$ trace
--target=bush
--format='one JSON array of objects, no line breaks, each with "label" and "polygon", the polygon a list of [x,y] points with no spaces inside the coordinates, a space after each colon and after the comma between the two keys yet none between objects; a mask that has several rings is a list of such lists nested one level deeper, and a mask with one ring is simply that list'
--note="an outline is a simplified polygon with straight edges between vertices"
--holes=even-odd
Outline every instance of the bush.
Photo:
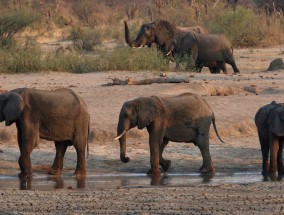
[{"label": "bush", "polygon": [[72,39],[74,44],[78,49],[82,49],[88,51],[92,51],[94,46],[97,44],[101,42],[101,36],[100,32],[90,28],[85,28],[75,27],[74,29],[73,27],[70,33],[71,35],[71,39]]},{"label": "bush", "polygon": [[162,54],[155,49],[151,48],[151,49],[146,48],[140,49],[132,49],[128,47],[120,47],[115,49],[111,52],[106,52],[102,53],[100,57],[97,59],[99,66],[99,70],[135,70],[133,71],[142,70],[161,70],[163,71],[168,69],[168,64],[166,59],[162,55]]},{"label": "bush", "polygon": [[33,13],[27,12],[28,11],[23,11],[18,11],[12,12],[8,15],[7,15],[0,17],[0,47],[5,48],[10,48],[14,43],[14,42],[13,38],[16,33],[22,30],[26,27],[28,26],[36,20],[37,16]]},{"label": "bush", "polygon": [[259,21],[259,17],[257,17],[251,9],[247,9],[240,6],[234,11],[228,10],[224,11],[214,12],[215,17],[210,16],[207,20],[205,20],[206,25],[210,32],[214,33],[218,33],[225,34],[230,40],[234,46],[249,46],[249,47],[258,45],[265,37],[265,33],[262,27],[263,23]]},{"label": "bush", "polygon": [[0,53],[0,67],[2,71],[0,72],[13,73],[18,73],[33,72],[45,70],[45,66],[42,62],[41,55],[41,51],[38,47],[34,46],[25,46],[23,47],[14,47],[10,49],[6,50],[1,50]]}]

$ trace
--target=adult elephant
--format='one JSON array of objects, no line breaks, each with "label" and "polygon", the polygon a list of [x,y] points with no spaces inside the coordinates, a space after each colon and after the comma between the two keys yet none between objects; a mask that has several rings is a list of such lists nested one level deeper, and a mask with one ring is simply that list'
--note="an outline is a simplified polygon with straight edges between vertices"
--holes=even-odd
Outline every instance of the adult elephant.
[{"label": "adult elephant", "polygon": [[185,32],[187,33],[182,33],[177,35],[173,38],[170,50],[168,54],[172,52],[178,57],[183,57],[185,56],[194,60],[195,64],[195,69],[200,73],[204,65],[205,66],[212,67],[212,63],[215,67],[216,73],[220,72],[220,69],[222,69],[224,73],[228,73],[225,66],[225,62],[231,65],[233,69],[235,74],[240,72],[236,65],[233,55],[233,49],[231,44],[229,40],[223,35],[212,34],[208,34],[208,35],[190,32]]},{"label": "adult elephant", "polygon": [[203,164],[200,169],[200,173],[212,173],[214,171],[209,150],[209,130],[212,121],[216,133],[220,140],[223,142],[219,136],[216,128],[214,115],[211,109],[205,100],[201,97],[197,95],[189,93],[185,93],[177,96],[167,97],[159,97],[155,96],[138,98],[124,103],[121,109],[117,129],[117,135],[116,139],[119,139],[120,145],[120,157],[121,161],[126,163],[129,162],[129,158],[125,156],[126,150],[126,132],[130,129],[138,126],[139,129],[147,128],[149,134],[150,156],[151,169],[148,172],[148,174],[160,174],[159,165],[166,171],[168,170],[172,161],[164,159],[162,155],[165,147],[169,141],[180,142],[191,142],[198,146],[201,152],[203,159]]},{"label": "adult elephant", "polygon": [[[259,139],[261,147],[262,155],[263,159],[262,164],[262,173],[264,177],[270,176],[273,181],[276,177],[276,169],[279,175],[284,175],[283,157],[282,156],[284,140],[284,103],[277,103],[274,101],[262,107],[258,110],[255,116],[255,123],[257,127]],[[269,150],[270,152],[270,166],[268,163]]]},{"label": "adult elephant", "polygon": [[32,176],[31,163],[30,155],[32,151],[39,143],[39,138],[55,141],[56,155],[53,164],[49,170],[49,174],[60,175],[63,167],[63,158],[66,151],[67,147],[73,145],[77,153],[77,165],[75,173],[77,177],[86,175],[85,154],[88,138],[90,118],[87,109],[86,105],[82,99],[75,93],[71,90],[67,89],[59,89],[51,91],[46,91],[34,89],[19,88],[0,95],[0,122],[5,121],[7,127],[16,122],[18,143],[20,150],[20,156],[18,161],[20,168],[19,178],[28,178]]},{"label": "adult elephant", "polygon": [[133,48],[140,48],[146,46],[151,47],[152,44],[155,43],[160,51],[166,56],[170,49],[171,42],[174,36],[183,32],[187,32],[190,31],[198,33],[207,34],[208,34],[208,31],[204,28],[199,26],[193,27],[177,27],[165,20],[158,20],[151,23],[143,24],[140,28],[139,32],[134,40],[131,40],[129,34],[129,30],[128,25],[126,21],[124,21],[125,31],[125,40],[128,45]]}]

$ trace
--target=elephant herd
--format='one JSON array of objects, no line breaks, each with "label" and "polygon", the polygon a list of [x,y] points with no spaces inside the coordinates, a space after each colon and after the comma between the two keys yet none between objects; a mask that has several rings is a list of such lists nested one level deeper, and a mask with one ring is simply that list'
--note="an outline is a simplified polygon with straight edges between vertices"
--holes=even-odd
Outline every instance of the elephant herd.
[{"label": "elephant herd", "polygon": [[140,48],[146,46],[150,47],[154,43],[156,44],[158,49],[162,52],[164,56],[175,60],[178,65],[183,58],[187,61],[187,67],[189,70],[189,64],[191,60],[194,61],[194,69],[200,73],[203,67],[209,67],[211,73],[220,73],[221,68],[223,72],[227,74],[226,63],[231,65],[235,74],[240,73],[240,72],[236,65],[233,55],[233,50],[232,45],[228,39],[223,35],[213,34],[209,34],[207,30],[200,26],[184,28],[177,27],[165,20],[158,20],[151,23],[143,24],[134,40],[130,40],[128,24],[124,21],[126,43],[133,48]]},{"label": "elephant herd", "polygon": [[[63,159],[68,146],[74,146],[77,156],[77,165],[75,171],[76,176],[86,176],[86,148],[89,155],[88,139],[90,128],[90,119],[86,103],[73,91],[65,88],[49,91],[25,88],[19,88],[0,94],[0,122],[5,121],[6,127],[16,123],[18,143],[21,155],[18,160],[20,169],[19,178],[28,178],[32,176],[31,160],[30,156],[33,150],[39,143],[40,138],[55,142],[56,153],[54,161],[49,170],[49,174],[60,175],[63,168]],[[171,161],[163,158],[163,152],[169,141],[193,143],[200,149],[203,161],[199,171],[204,174],[213,173],[214,171],[209,148],[209,130],[212,123],[219,140],[223,142],[219,135],[216,127],[214,114],[207,102],[199,95],[189,93],[168,97],[153,96],[149,97],[141,97],[125,102],[120,111],[117,128],[117,139],[120,144],[120,160],[126,163],[130,160],[126,155],[126,132],[135,127],[142,129],[146,128],[149,134],[150,158],[150,168],[148,173],[153,175],[160,174],[159,165],[165,172],[171,167]],[[231,45],[227,39],[218,35],[211,35],[201,27],[197,27],[189,29],[180,29],[165,21],[161,20],[148,24],[142,25],[136,39],[130,41],[128,27],[125,21],[125,40],[132,47],[142,47],[146,45],[150,47],[152,43],[156,43],[165,56],[172,54],[173,56],[187,54],[193,55],[196,62],[196,67],[200,72],[203,66],[208,66],[212,72],[226,72],[225,62],[233,67],[235,73],[239,72],[234,60]],[[263,159],[263,175],[276,178],[276,171],[280,174],[284,173],[284,169],[282,155],[284,139],[284,105],[273,102],[259,109],[255,116],[255,121],[258,131]],[[270,166],[268,160],[270,150]],[[192,45],[193,40],[198,41]]]},{"label": "elephant herd", "polygon": [[[17,130],[17,136],[20,153],[18,161],[20,169],[19,178],[30,178],[32,174],[31,160],[30,156],[33,149],[39,145],[39,138],[54,141],[56,150],[55,160],[49,170],[49,174],[60,175],[63,168],[63,159],[68,146],[74,146],[77,154],[77,166],[74,174],[78,177],[86,175],[86,165],[85,156],[86,148],[89,155],[88,139],[90,127],[90,119],[85,102],[72,90],[63,88],[49,91],[25,88],[19,88],[0,94],[0,122],[5,121],[5,125],[9,126],[15,123]],[[126,155],[126,132],[135,127],[141,129],[146,128],[149,134],[150,158],[151,167],[147,173],[153,175],[160,174],[159,164],[165,172],[171,167],[171,161],[163,158],[163,151],[169,141],[193,143],[199,148],[203,159],[203,163],[199,171],[206,174],[213,173],[214,169],[209,150],[209,130],[212,123],[218,138],[223,142],[218,133],[215,122],[215,116],[207,102],[201,96],[190,93],[185,93],[180,95],[168,97],[141,97],[125,102],[120,111],[117,128],[117,138],[120,143],[120,160],[126,163],[130,160]],[[280,174],[284,173],[282,155],[284,139],[284,104],[273,102],[260,108],[256,114],[255,121],[258,130],[263,159],[263,168],[262,175],[276,178],[276,171]],[[270,167],[267,163],[270,150]]]}]

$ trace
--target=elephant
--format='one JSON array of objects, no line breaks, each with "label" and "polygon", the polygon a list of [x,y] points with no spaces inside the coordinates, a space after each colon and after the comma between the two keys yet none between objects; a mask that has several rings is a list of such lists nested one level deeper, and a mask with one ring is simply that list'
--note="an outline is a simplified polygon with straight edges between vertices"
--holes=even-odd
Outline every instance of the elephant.
[{"label": "elephant", "polygon": [[[262,154],[262,174],[265,178],[269,176],[273,181],[276,177],[276,169],[281,177],[284,173],[283,158],[282,156],[284,140],[284,103],[278,103],[274,101],[269,104],[265,105],[259,109],[256,113],[255,118],[255,123],[257,128]],[[270,164],[268,164],[268,159],[269,153],[270,151]]]},{"label": "elephant", "polygon": [[168,170],[171,165],[171,161],[164,159],[162,155],[165,148],[169,141],[180,142],[191,142],[198,146],[201,152],[203,159],[203,163],[199,171],[202,173],[213,173],[214,169],[209,150],[209,130],[212,121],[213,123],[214,129],[219,139],[223,142],[218,133],[215,123],[215,116],[208,104],[201,96],[190,93],[186,93],[175,96],[167,97],[150,96],[152,97],[141,97],[125,102],[122,107],[119,116],[117,131],[117,137],[114,139],[119,139],[120,145],[120,158],[122,162],[127,163],[130,159],[126,155],[126,135],[128,130],[137,126],[139,130],[146,127],[149,134],[150,158],[151,167],[147,174],[153,175],[160,174],[159,164],[165,172]]},{"label": "elephant", "polygon": [[[129,34],[129,30],[128,25],[126,21],[124,21],[125,35],[125,40],[128,45],[133,48],[141,48],[145,46],[151,47],[154,42],[157,47],[157,49],[163,53],[164,57],[168,57],[172,60],[174,59],[168,54],[170,50],[172,40],[174,36],[184,32],[192,32],[204,34],[208,34],[208,30],[201,26],[189,27],[177,27],[165,20],[156,20],[156,21],[142,25],[135,39],[131,41]],[[179,62],[176,62],[176,67],[179,68]]]},{"label": "elephant", "polygon": [[49,170],[49,174],[56,175],[60,175],[63,168],[63,158],[68,146],[74,145],[77,155],[77,166],[74,174],[77,176],[86,176],[85,152],[86,148],[88,153],[88,140],[90,119],[85,102],[73,91],[69,89],[62,88],[50,91],[25,88],[19,88],[0,94],[0,122],[5,121],[5,125],[9,126],[15,123],[17,130],[17,136],[20,153],[18,161],[20,169],[19,178],[32,178],[31,161],[30,155],[34,148],[38,146],[40,137],[41,138],[55,142],[56,154],[53,164]]},{"label": "elephant", "polygon": [[233,55],[233,50],[232,46],[230,42],[224,35],[212,34],[202,34],[190,32],[187,32],[176,35],[172,40],[171,46],[170,50],[168,54],[172,54],[176,57],[183,57],[185,56],[194,60],[195,64],[195,69],[200,73],[204,65],[205,66],[209,66],[209,68],[213,66],[213,68],[211,72],[215,70],[217,74],[221,68],[225,74],[227,72],[225,62],[231,65],[233,69],[235,74],[240,73],[240,72],[236,65]]}]

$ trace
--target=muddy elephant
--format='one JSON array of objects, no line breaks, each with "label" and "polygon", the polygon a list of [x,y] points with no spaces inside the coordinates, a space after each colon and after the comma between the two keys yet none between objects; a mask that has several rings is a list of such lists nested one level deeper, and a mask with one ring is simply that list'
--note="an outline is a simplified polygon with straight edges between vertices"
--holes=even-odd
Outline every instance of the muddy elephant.
[{"label": "muddy elephant", "polygon": [[75,176],[86,176],[85,153],[86,148],[88,145],[88,138],[90,118],[87,109],[86,105],[82,99],[75,93],[71,90],[67,89],[59,89],[51,91],[23,88],[19,88],[0,95],[0,122],[5,121],[6,127],[15,123],[17,128],[17,136],[20,152],[20,156],[18,161],[20,168],[19,178],[28,178],[32,176],[31,160],[30,155],[34,148],[38,146],[40,138],[55,141],[56,155],[52,166],[49,171],[50,174],[57,175],[61,174],[63,166],[63,158],[66,151],[67,147],[73,145],[77,153],[77,166],[75,172]]},{"label": "muddy elephant", "polygon": [[189,59],[187,60],[193,59],[195,66],[195,71],[196,69],[199,73],[205,65],[211,67],[213,63],[216,65],[215,70],[218,72],[221,68],[225,74],[227,72],[225,65],[226,62],[231,65],[235,73],[240,73],[240,72],[236,65],[233,55],[233,50],[232,46],[230,42],[224,35],[210,34],[202,34],[190,32],[185,32],[187,33],[182,33],[177,35],[173,38],[169,54],[170,53],[174,53],[175,57],[182,58],[185,56]]},{"label": "muddy elephant", "polygon": [[159,165],[161,165],[164,171],[168,170],[172,161],[164,159],[162,155],[165,147],[169,141],[180,142],[190,142],[199,147],[203,158],[203,163],[199,171],[202,173],[212,173],[214,170],[209,150],[209,130],[212,121],[216,134],[223,143],[216,128],[214,115],[211,109],[205,100],[201,97],[197,95],[189,93],[185,93],[177,96],[167,97],[159,97],[155,96],[147,97],[141,97],[124,103],[121,109],[117,129],[117,135],[116,139],[119,139],[120,145],[120,157],[121,161],[126,163],[129,162],[129,158],[125,156],[126,150],[126,133],[128,130],[137,126],[139,130],[146,127],[149,134],[150,158],[151,169],[148,172],[148,174],[160,174]]},{"label": "muddy elephant", "polygon": [[131,40],[129,34],[129,30],[128,25],[126,21],[124,21],[125,33],[125,40],[128,45],[133,48],[140,48],[146,46],[151,47],[152,44],[155,43],[160,51],[166,56],[166,55],[170,50],[170,48],[171,42],[174,36],[183,32],[194,31],[192,32],[208,34],[208,32],[206,29],[200,26],[192,27],[177,27],[165,20],[158,20],[151,23],[143,24],[140,28],[139,32],[134,40]]},{"label": "muddy elephant", "polygon": [[[270,176],[272,180],[276,178],[276,169],[281,177],[284,173],[283,158],[282,156],[284,140],[284,103],[277,103],[274,101],[262,107],[258,110],[255,116],[255,123],[257,127],[259,139],[261,147],[263,161],[262,162],[262,173],[264,177]],[[269,151],[270,153],[270,166],[268,161]]]}]

